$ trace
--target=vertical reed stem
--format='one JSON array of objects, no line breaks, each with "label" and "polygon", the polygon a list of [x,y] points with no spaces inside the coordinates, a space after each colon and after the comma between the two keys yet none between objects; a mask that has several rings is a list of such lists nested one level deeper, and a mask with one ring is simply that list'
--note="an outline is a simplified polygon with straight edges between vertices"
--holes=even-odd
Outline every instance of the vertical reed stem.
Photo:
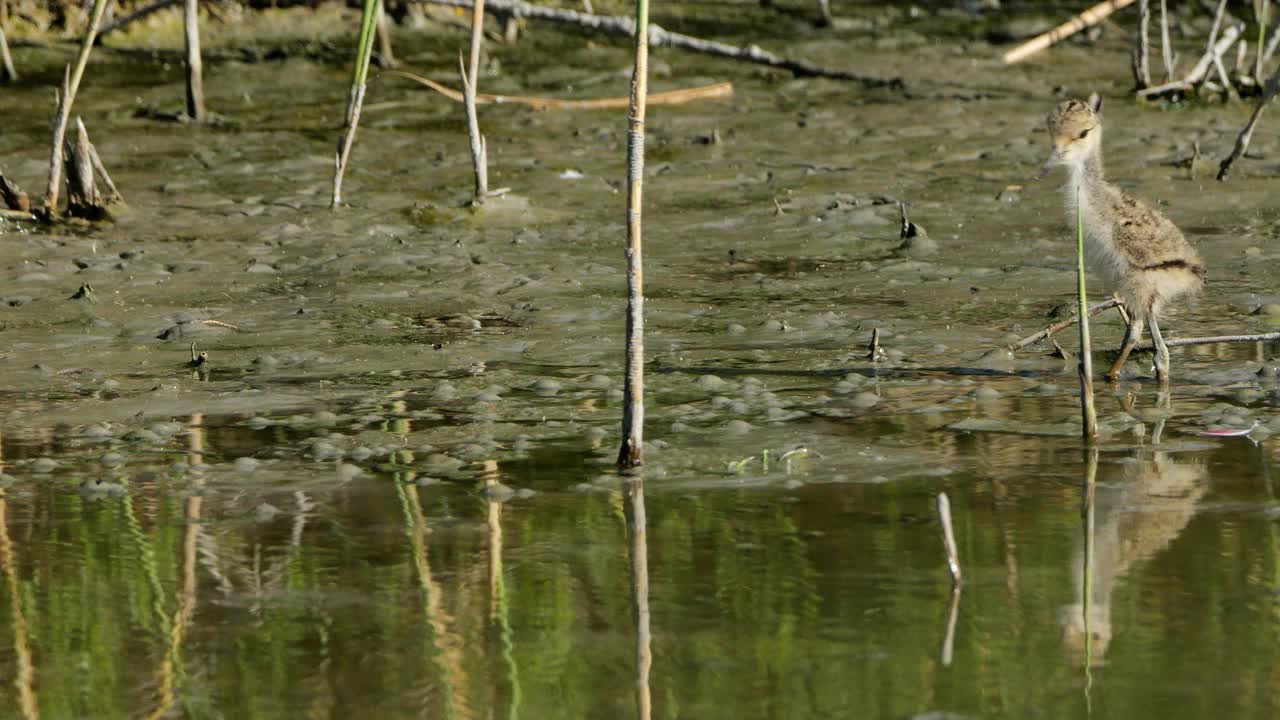
[{"label": "vertical reed stem", "polygon": [[46,190],[46,209],[50,216],[56,216],[64,170],[63,157],[63,147],[71,109],[82,78],[99,28],[109,0],[94,0],[90,18],[74,68],[69,71],[64,81],[64,90],[60,99],[57,116],[55,120],[51,155],[49,180]]},{"label": "vertical reed stem", "polygon": [[1139,0],[1139,18],[1138,39],[1136,51],[1135,80],[1139,90],[1150,86],[1149,39],[1150,9],[1150,0]]},{"label": "vertical reed stem", "polygon": [[184,0],[184,30],[187,78],[186,99],[186,112],[191,121],[198,123],[204,122],[206,118],[204,99],[201,51],[198,12],[198,0]]},{"label": "vertical reed stem", "polygon": [[349,94],[344,133],[340,140],[335,158],[335,170],[330,208],[337,208],[341,202],[341,187],[354,142],[365,93],[367,76],[375,33],[376,20],[380,5],[380,0],[364,0],[357,54],[353,70],[353,79]]},{"label": "vertical reed stem", "polygon": [[484,0],[474,0],[472,17],[469,65],[463,69],[464,101],[475,176],[473,203],[477,205],[483,204],[488,194],[487,171],[487,150],[485,140],[479,129],[476,98],[481,50],[483,40]]},{"label": "vertical reed stem", "polygon": [[1172,49],[1170,40],[1167,7],[1167,0],[1160,0],[1161,24],[1162,58],[1165,70],[1165,82],[1170,82],[1173,78],[1173,60]]},{"label": "vertical reed stem", "polygon": [[1080,336],[1080,364],[1079,368],[1081,388],[1082,433],[1087,442],[1097,438],[1097,421],[1094,403],[1093,380],[1085,273],[1084,250],[1084,234],[1080,201],[1080,188],[1077,184],[1076,192],[1078,307]]},{"label": "vertical reed stem", "polygon": [[1254,77],[1256,81],[1260,86],[1263,82],[1265,51],[1266,28],[1269,18],[1269,10],[1270,0],[1262,0],[1260,11],[1256,19],[1258,24],[1258,29],[1257,52]]},{"label": "vertical reed stem", "polygon": [[378,63],[380,68],[387,69],[394,69],[397,65],[392,45],[390,20],[384,4],[380,2],[376,26],[377,41],[379,49],[378,54]]},{"label": "vertical reed stem", "polygon": [[623,437],[617,462],[622,467],[636,466],[642,463],[644,411],[643,339],[644,321],[643,309],[642,216],[642,199],[644,160],[645,118],[647,91],[648,27],[648,0],[636,0],[635,62],[631,89],[627,143],[628,174],[627,179],[627,246],[626,250],[628,298],[626,329],[626,362],[624,396]]}]

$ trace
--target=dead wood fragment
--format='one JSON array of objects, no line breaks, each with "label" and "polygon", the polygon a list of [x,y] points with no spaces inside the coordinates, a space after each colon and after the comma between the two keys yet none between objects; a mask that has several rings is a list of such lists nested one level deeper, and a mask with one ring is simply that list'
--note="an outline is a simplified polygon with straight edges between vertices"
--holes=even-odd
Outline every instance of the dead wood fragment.
[{"label": "dead wood fragment", "polygon": [[0,173],[0,200],[2,200],[5,207],[11,210],[26,212],[30,212],[30,201],[28,195],[14,182],[5,177],[2,171]]}]

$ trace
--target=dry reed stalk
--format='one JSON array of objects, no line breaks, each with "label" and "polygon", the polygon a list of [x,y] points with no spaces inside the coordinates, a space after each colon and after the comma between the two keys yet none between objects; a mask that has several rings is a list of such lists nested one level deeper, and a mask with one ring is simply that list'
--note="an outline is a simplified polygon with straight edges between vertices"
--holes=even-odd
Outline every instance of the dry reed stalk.
[{"label": "dry reed stalk", "polygon": [[1137,41],[1137,47],[1135,48],[1134,67],[1135,82],[1137,89],[1141,90],[1150,85],[1149,38],[1150,10],[1150,0],[1139,0],[1139,21]]},{"label": "dry reed stalk", "polygon": [[473,204],[482,205],[488,195],[487,158],[487,148],[485,139],[479,130],[476,102],[476,95],[483,35],[484,13],[485,0],[474,0],[471,22],[470,53],[468,66],[462,67],[462,79],[464,91],[464,104],[475,178]]},{"label": "dry reed stalk", "polygon": [[1169,34],[1169,29],[1167,8],[1167,4],[1166,0],[1160,1],[1161,41],[1162,59],[1165,70],[1165,78],[1166,82],[1171,81],[1173,76],[1174,68],[1174,61]]},{"label": "dry reed stalk", "polygon": [[398,65],[394,55],[391,36],[390,20],[384,5],[380,3],[376,25],[377,42],[379,50],[376,57],[379,68],[392,69]]},{"label": "dry reed stalk", "polygon": [[186,77],[186,113],[192,122],[200,123],[206,120],[203,85],[202,64],[199,24],[198,0],[184,0],[184,30]]},{"label": "dry reed stalk", "polygon": [[86,67],[104,13],[108,4],[108,0],[94,0],[94,4],[77,59],[73,69],[68,69],[64,76],[63,90],[60,97],[54,127],[49,178],[46,190],[45,209],[49,216],[56,216],[58,212],[58,204],[63,176],[63,146],[72,106]]},{"label": "dry reed stalk", "polygon": [[1004,54],[1002,59],[1005,64],[1017,63],[1032,55],[1042,51],[1068,37],[1101,21],[1116,11],[1133,4],[1134,0],[1105,0],[1080,13],[1068,21],[1017,46]]},{"label": "dry reed stalk", "polygon": [[648,29],[648,0],[636,0],[635,39],[635,55],[627,138],[627,281],[628,295],[626,329],[626,346],[622,440],[616,464],[622,467],[634,467],[643,463],[644,393],[644,304],[642,248],[642,207],[649,34]]}]

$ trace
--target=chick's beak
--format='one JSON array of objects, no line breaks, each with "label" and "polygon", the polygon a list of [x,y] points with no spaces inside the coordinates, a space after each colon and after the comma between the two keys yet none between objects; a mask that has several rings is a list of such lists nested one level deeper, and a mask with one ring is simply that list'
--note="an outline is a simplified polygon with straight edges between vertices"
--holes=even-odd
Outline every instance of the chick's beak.
[{"label": "chick's beak", "polygon": [[1043,179],[1057,166],[1063,164],[1061,154],[1059,150],[1055,149],[1051,153],[1045,162],[1034,176],[1037,181]]}]

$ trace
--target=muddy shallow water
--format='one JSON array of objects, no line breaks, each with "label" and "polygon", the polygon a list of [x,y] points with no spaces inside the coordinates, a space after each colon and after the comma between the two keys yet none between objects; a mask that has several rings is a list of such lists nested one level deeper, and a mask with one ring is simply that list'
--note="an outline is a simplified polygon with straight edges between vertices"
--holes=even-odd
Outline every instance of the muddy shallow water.
[{"label": "muddy shallow water", "polygon": [[[1280,424],[1275,344],[1174,349],[1172,393],[1157,395],[1146,355],[1098,399],[1102,422],[1088,614],[1084,613],[1082,484],[1091,462],[1078,441],[1075,367],[1038,347],[1011,357],[997,349],[1047,324],[1046,312],[1072,298],[1074,257],[1056,180],[1031,181],[1046,151],[1043,116],[1064,95],[1106,95],[1109,174],[1166,211],[1197,244],[1211,269],[1205,293],[1166,323],[1169,337],[1267,331],[1275,290],[1277,136],[1265,123],[1229,185],[1179,167],[1198,140],[1210,166],[1229,149],[1247,107],[1140,108],[1129,102],[1125,39],[1114,32],[1011,69],[998,66],[999,49],[955,31],[958,16],[858,8],[828,33],[754,5],[717,30],[724,7],[689,3],[654,17],[666,27],[746,39],[771,29],[771,48],[907,82],[906,93],[784,75],[670,51],[656,51],[655,91],[731,79],[733,99],[651,110],[646,205],[649,426],[642,486],[616,474],[621,376],[624,113],[481,108],[494,184],[514,191],[479,215],[460,208],[472,185],[461,109],[400,79],[375,79],[339,213],[327,210],[331,157],[344,102],[350,41],[330,35],[332,15],[269,14],[246,40],[242,29],[210,29],[206,90],[227,125],[200,130],[134,116],[138,106],[177,111],[182,95],[178,37],[168,24],[112,40],[94,57],[76,105],[131,208],[112,225],[47,228],[0,222],[0,675],[1,717],[614,717],[635,715],[638,682],[659,717],[1273,717],[1279,710],[1280,531],[1271,470]],[[493,45],[482,92],[623,96],[630,64],[623,46],[535,27],[517,46]],[[30,191],[43,185],[51,90],[73,49],[17,43],[23,84],[0,95],[0,164]],[[437,25],[396,35],[405,67],[448,83],[463,30]],[[967,582],[953,613],[933,497],[949,493]],[[898,199],[938,246],[898,252]],[[647,608],[651,672],[638,657],[637,606]],[[890,358],[874,365],[864,359],[871,329],[879,327]],[[185,368],[191,341],[212,357],[207,375]],[[1100,316],[1094,342],[1117,344],[1118,319]],[[1249,438],[1204,438],[1206,428],[1255,426]],[[88,282],[98,302],[67,299]]]}]

